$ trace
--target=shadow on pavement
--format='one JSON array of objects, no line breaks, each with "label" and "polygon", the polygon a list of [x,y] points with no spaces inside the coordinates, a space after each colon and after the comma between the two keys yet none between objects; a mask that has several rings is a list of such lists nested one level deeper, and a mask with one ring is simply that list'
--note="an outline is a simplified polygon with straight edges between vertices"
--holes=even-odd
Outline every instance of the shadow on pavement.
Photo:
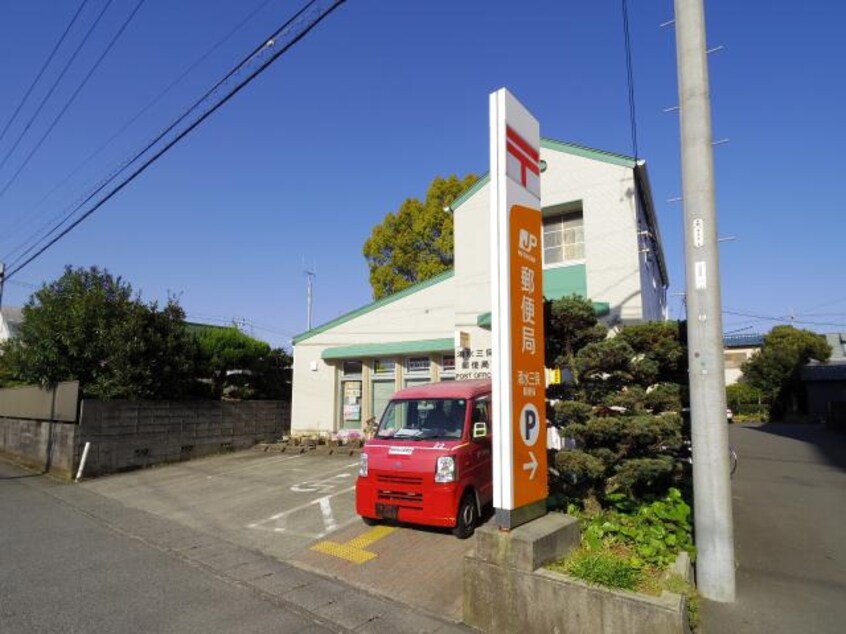
[{"label": "shadow on pavement", "polygon": [[814,445],[827,464],[842,470],[846,471],[846,434],[831,429],[824,425],[812,424],[767,423],[756,427],[750,427],[756,431],[804,442]]}]

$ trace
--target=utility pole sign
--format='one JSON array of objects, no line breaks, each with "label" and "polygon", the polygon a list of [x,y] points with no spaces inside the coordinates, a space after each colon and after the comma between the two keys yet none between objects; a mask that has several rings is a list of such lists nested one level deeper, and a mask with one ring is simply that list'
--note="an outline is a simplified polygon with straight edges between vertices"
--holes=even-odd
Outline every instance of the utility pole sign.
[{"label": "utility pole sign", "polygon": [[498,527],[508,530],[546,514],[547,468],[545,414],[545,375],[542,284],[542,215],[540,209],[539,123],[505,88],[490,95],[491,165],[490,173],[491,237],[491,278],[493,361],[493,435],[494,505]]}]

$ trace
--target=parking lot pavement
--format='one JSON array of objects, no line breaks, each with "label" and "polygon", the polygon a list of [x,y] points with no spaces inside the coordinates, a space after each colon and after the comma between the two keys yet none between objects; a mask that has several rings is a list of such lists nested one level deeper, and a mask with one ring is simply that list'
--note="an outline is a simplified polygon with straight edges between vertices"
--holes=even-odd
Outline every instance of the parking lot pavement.
[{"label": "parking lot pavement", "polygon": [[147,511],[196,530],[216,536],[283,560],[291,558],[304,550],[312,542],[359,520],[354,511],[353,494],[358,461],[349,455],[275,454],[248,451],[138,471],[90,481],[81,485],[86,489],[119,501],[127,506]]},{"label": "parking lot pavement", "polygon": [[269,454],[253,450],[111,476],[83,483],[80,488],[109,498],[129,508],[142,510],[202,533],[275,558],[459,622],[461,617],[463,555],[473,548],[473,540],[459,541],[448,532],[406,527],[367,527],[354,510],[354,489],[358,460],[348,455],[302,454]]},{"label": "parking lot pavement", "polygon": [[388,597],[458,621],[461,620],[463,583],[463,557],[474,548],[474,539],[460,541],[448,531],[402,526],[383,526],[369,527],[359,522],[317,542],[294,558],[295,563],[332,576],[357,586],[370,589]]}]

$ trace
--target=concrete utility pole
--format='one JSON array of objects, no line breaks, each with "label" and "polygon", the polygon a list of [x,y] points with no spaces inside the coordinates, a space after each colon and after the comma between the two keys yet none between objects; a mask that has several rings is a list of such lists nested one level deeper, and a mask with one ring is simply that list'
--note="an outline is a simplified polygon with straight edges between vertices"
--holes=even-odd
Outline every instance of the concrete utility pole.
[{"label": "concrete utility pole", "polygon": [[313,308],[312,310],[313,298],[313,283],[316,273],[310,269],[306,268],[304,272],[307,278],[307,329],[309,332],[312,328],[312,316]]},{"label": "concrete utility pole", "polygon": [[685,241],[686,285],[693,464],[695,525],[697,553],[697,587],[706,599],[732,603],[735,599],[735,570],[732,509],[727,430],[720,283],[717,241],[710,103],[703,0],[675,0],[675,14],[680,115]]}]

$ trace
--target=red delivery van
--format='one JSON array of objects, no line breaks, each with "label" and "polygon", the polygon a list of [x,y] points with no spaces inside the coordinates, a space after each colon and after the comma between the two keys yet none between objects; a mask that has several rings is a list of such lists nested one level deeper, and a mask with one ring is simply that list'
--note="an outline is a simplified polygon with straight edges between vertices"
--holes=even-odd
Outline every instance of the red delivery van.
[{"label": "red delivery van", "polygon": [[356,511],[368,524],[388,520],[451,528],[457,537],[466,538],[472,535],[483,507],[492,502],[491,381],[487,379],[435,383],[406,388],[397,392],[388,403],[373,437],[363,447],[356,489]]}]

